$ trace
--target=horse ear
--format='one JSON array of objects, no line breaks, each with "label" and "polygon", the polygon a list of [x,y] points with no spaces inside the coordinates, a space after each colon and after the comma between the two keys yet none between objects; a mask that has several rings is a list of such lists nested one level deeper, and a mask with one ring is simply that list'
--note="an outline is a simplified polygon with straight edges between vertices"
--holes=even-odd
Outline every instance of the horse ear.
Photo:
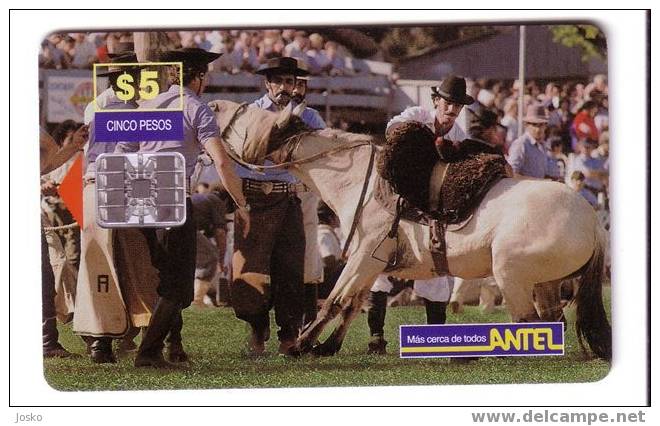
[{"label": "horse ear", "polygon": [[289,122],[292,115],[293,110],[293,106],[290,102],[280,113],[275,125],[278,129],[281,129],[285,127]]},{"label": "horse ear", "polygon": [[302,113],[303,113],[306,107],[306,102],[303,101],[303,102],[297,105],[293,110],[292,114],[298,117],[302,117]]}]

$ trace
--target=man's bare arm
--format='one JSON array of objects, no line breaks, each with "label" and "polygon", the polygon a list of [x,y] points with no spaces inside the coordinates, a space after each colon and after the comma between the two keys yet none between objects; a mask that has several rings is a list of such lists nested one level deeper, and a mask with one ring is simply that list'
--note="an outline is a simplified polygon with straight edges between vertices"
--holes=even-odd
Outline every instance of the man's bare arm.
[{"label": "man's bare arm", "polygon": [[242,181],[235,172],[234,165],[221,143],[220,139],[216,137],[212,137],[207,140],[204,146],[206,150],[214,162],[217,171],[224,186],[238,207],[235,213],[245,223],[244,232],[246,236],[249,232],[249,217],[248,206],[242,190]]},{"label": "man's bare arm", "polygon": [[40,143],[42,156],[41,163],[41,175],[46,174],[56,169],[65,163],[79,151],[82,149],[88,138],[88,126],[82,126],[73,134],[72,142],[53,152],[52,144],[56,144],[52,138],[46,137],[47,134],[43,132],[40,138]]}]

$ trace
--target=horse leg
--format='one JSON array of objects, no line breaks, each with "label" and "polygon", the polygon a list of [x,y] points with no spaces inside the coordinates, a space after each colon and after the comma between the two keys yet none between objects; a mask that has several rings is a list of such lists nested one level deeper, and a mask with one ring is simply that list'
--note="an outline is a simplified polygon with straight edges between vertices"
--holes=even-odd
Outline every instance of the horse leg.
[{"label": "horse leg", "polygon": [[549,322],[562,321],[564,320],[564,314],[561,303],[561,280],[555,280],[536,284],[534,285],[534,298],[536,309],[541,320]]},{"label": "horse leg", "polygon": [[357,296],[351,298],[348,302],[341,310],[339,323],[328,338],[322,343],[312,348],[312,353],[318,356],[331,356],[337,353],[341,348],[344,339],[350,324],[359,313],[367,297],[370,290],[367,288]]},{"label": "horse leg", "polygon": [[496,276],[495,278],[506,300],[507,307],[513,322],[538,322],[541,320],[534,305],[533,298],[533,287],[534,283],[530,283],[522,280],[516,280],[509,278],[504,278],[500,276]]},{"label": "horse leg", "polygon": [[[356,253],[348,262],[329,296],[323,306],[316,319],[300,336],[295,346],[294,350],[299,353],[305,353],[310,351],[328,322],[342,312],[342,319],[338,334],[333,333],[334,339],[329,338],[328,346],[333,342],[340,344],[346,332],[342,326],[346,328],[357,312],[352,311],[352,305],[359,302],[363,292],[368,291],[376,277],[383,270],[384,264],[371,258],[370,253]],[[357,297],[358,301],[354,301]]]},{"label": "horse leg", "polygon": [[341,312],[341,307],[337,304],[333,303],[332,299],[328,297],[317,315],[316,319],[304,329],[301,335],[298,339],[295,346],[290,350],[294,354],[301,354],[306,353],[312,350],[313,346],[328,323],[337,315]]}]

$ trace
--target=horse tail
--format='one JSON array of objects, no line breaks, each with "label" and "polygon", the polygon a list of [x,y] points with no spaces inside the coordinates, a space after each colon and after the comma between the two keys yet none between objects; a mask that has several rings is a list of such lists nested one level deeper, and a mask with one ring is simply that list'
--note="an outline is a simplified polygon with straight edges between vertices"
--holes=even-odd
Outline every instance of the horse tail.
[{"label": "horse tail", "polygon": [[597,225],[596,244],[591,258],[583,267],[575,300],[576,306],[576,332],[580,346],[586,352],[584,340],[598,358],[610,361],[612,354],[612,331],[605,312],[602,295],[602,282],[604,274],[605,243],[602,229]]}]

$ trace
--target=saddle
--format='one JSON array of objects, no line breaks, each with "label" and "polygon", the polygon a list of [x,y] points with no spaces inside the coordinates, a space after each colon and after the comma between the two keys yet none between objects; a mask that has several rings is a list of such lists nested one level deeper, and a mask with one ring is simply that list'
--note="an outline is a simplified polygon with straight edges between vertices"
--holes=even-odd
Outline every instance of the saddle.
[{"label": "saddle", "polygon": [[[431,213],[435,219],[447,224],[454,224],[462,222],[470,216],[479,205],[489,190],[500,180],[507,176],[507,161],[502,155],[479,152],[467,155],[453,162],[447,163],[444,180],[439,188],[438,205]],[[431,182],[431,187],[435,186]]]},{"label": "saddle", "polygon": [[445,234],[447,230],[458,230],[466,225],[489,190],[501,179],[509,175],[505,158],[490,146],[481,141],[467,140],[451,147],[444,146],[440,154],[435,145],[435,136],[425,125],[415,122],[406,122],[396,127],[386,135],[386,145],[377,162],[379,177],[375,187],[375,197],[385,210],[395,215],[389,236],[393,235],[401,218],[430,226],[430,248],[438,274],[448,274]]}]

